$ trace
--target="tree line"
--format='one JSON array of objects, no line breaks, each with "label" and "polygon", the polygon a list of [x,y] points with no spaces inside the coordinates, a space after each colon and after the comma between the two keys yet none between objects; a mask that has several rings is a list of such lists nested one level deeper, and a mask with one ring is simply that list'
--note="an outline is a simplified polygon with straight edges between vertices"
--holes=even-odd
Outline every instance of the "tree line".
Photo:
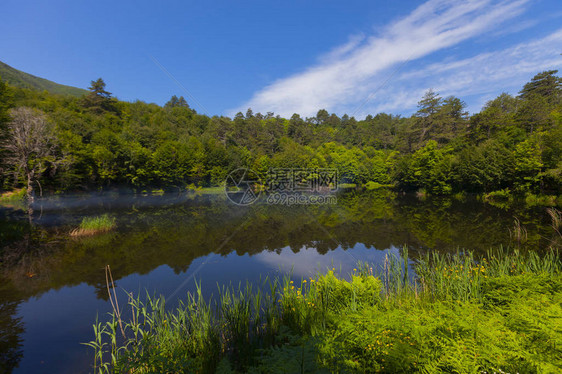
[{"label": "tree line", "polygon": [[270,168],[336,168],[343,183],[389,185],[403,191],[425,191],[432,194],[448,194],[458,192],[484,193],[506,189],[519,193],[562,194],[562,78],[553,70],[539,73],[515,96],[504,93],[487,103],[478,114],[468,115],[465,102],[454,96],[444,98],[430,89],[419,102],[417,112],[408,117],[383,113],[360,120],[346,115],[340,117],[323,109],[309,119],[296,114],[287,119],[271,113],[255,113],[250,109],[233,117],[200,115],[181,97],[174,96],[163,106],[141,101],[129,102],[117,100],[107,91],[101,78],[91,83],[89,93],[80,98],[15,87],[0,81],[0,185],[2,189],[27,188],[30,196],[39,188],[55,192],[124,187],[140,190],[147,188],[183,189],[190,185],[203,186],[220,185],[231,170],[246,166],[264,177]]}]

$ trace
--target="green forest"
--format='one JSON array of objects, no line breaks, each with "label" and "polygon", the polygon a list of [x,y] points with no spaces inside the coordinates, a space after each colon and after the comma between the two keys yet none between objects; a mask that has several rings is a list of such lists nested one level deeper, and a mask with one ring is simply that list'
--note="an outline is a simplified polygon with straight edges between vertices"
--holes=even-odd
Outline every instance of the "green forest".
[{"label": "green forest", "polygon": [[0,187],[5,190],[26,187],[29,193],[104,189],[110,188],[183,190],[190,186],[220,186],[231,169],[247,167],[264,176],[270,168],[337,168],[340,182],[373,187],[386,186],[402,191],[414,191],[438,195],[462,192],[484,194],[531,194],[562,195],[562,78],[553,70],[539,73],[523,86],[517,97],[505,93],[486,103],[479,113],[469,115],[461,98],[441,96],[431,89],[420,99],[417,110],[411,117],[381,113],[359,120],[346,114],[340,117],[321,108],[313,118],[303,118],[295,113],[290,119],[270,114],[255,113],[250,109],[233,117],[200,115],[181,97],[174,96],[163,106],[142,101],[128,102],[114,99],[101,78],[91,82],[88,93],[77,97],[18,87],[0,80]]}]

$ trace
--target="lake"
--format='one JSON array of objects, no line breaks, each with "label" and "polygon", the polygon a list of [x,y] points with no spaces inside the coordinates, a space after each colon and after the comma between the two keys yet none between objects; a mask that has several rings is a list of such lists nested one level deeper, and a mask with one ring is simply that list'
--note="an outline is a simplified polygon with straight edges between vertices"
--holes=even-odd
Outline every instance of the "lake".
[{"label": "lake", "polygon": [[[516,208],[489,205],[470,196],[455,198],[424,198],[385,191],[365,192],[349,190],[337,194],[337,204],[307,205],[272,205],[262,202],[247,206],[235,206],[221,194],[166,194],[159,196],[112,193],[45,197],[37,200],[31,220],[22,210],[0,206],[0,373],[88,373],[92,362],[92,349],[80,344],[93,339],[92,325],[96,319],[105,320],[111,308],[107,294],[104,267],[110,265],[122,307],[126,302],[126,291],[163,295],[172,307],[199,283],[209,298],[220,284],[257,282],[261,279],[289,274],[297,280],[334,266],[342,275],[349,274],[360,260],[379,266],[389,252],[396,254],[407,244],[412,262],[430,251],[454,253],[465,248],[480,253],[500,245],[544,250],[555,237],[544,207]],[[68,233],[80,224],[83,217],[106,214],[116,217],[117,228],[111,232],[89,237],[71,238]],[[527,240],[520,244],[511,238],[516,217],[527,232]]]}]

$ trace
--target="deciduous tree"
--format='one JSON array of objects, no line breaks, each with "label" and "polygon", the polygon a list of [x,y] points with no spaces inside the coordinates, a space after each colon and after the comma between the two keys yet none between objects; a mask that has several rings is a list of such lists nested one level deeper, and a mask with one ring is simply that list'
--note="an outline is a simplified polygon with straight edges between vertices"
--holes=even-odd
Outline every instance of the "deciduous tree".
[{"label": "deciduous tree", "polygon": [[37,183],[40,176],[47,168],[49,164],[56,165],[55,153],[52,129],[44,114],[40,111],[25,107],[20,107],[10,111],[11,120],[8,125],[8,137],[2,143],[4,149],[7,153],[6,162],[10,165],[14,167],[16,171],[23,174],[27,188],[27,198],[29,202],[33,201],[34,184]]}]

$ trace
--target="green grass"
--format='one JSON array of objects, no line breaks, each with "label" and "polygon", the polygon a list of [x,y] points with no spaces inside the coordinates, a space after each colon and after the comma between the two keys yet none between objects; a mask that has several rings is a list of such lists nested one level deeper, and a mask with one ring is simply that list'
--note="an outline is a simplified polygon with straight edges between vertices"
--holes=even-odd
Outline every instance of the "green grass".
[{"label": "green grass", "polygon": [[105,232],[112,230],[115,226],[115,218],[105,214],[101,216],[91,217],[84,217],[81,222],[79,227],[71,232],[71,236],[77,236],[92,235]]},{"label": "green grass", "polygon": [[46,90],[53,94],[70,95],[79,97],[89,92],[83,89],[64,85],[53,82],[46,79],[34,76],[16,69],[0,61],[0,79],[1,79],[10,84],[17,87],[42,91]]},{"label": "green grass", "polygon": [[394,185],[390,184],[381,184],[377,182],[370,181],[366,183],[365,182],[364,187],[365,189],[370,190],[387,189],[394,188]]},{"label": "green grass", "polygon": [[0,205],[17,209],[25,210],[27,208],[26,201],[26,189],[22,188],[22,189],[6,192],[0,195]]},{"label": "green grass", "polygon": [[361,264],[345,279],[333,269],[295,284],[289,278],[265,280],[258,289],[250,284],[221,288],[217,299],[205,300],[199,287],[176,310],[166,311],[164,297],[142,299],[129,295],[128,322],[123,321],[123,335],[118,327],[120,315],[113,313],[109,322],[94,324],[95,340],[86,344],[95,349],[95,371],[100,372],[227,372],[254,373],[363,372],[480,373],[553,373],[562,371],[562,264],[558,252],[552,250],[544,254],[512,252],[500,248],[478,259],[470,252],[451,255],[429,254],[414,264],[415,278],[409,271],[407,249],[399,256],[388,256],[380,269],[374,269],[367,264]]},{"label": "green grass", "polygon": [[26,190],[22,188],[22,189],[7,192],[0,194],[0,203],[16,203],[23,202],[25,199],[26,194]]},{"label": "green grass", "polygon": [[343,189],[347,189],[356,188],[357,186],[357,184],[353,183],[339,183],[338,182],[337,187]]},{"label": "green grass", "polygon": [[211,195],[220,194],[225,194],[225,187],[223,186],[215,186],[213,187],[199,187],[196,191],[197,193],[202,194],[213,194]]}]

